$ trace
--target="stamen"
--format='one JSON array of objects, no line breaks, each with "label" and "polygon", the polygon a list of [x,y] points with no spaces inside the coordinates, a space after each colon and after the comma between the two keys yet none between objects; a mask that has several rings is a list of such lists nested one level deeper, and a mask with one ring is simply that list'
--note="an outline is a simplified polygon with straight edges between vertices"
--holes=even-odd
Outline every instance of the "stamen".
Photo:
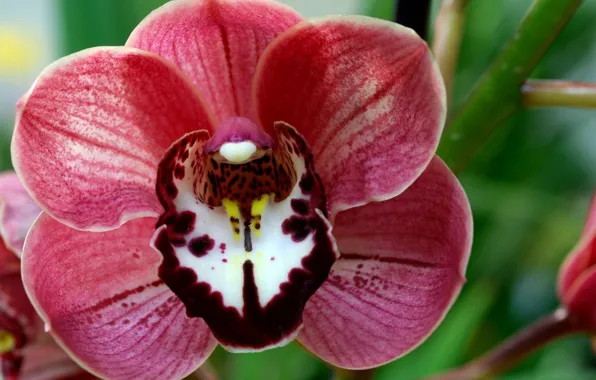
[{"label": "stamen", "polygon": [[3,330],[0,330],[0,354],[4,354],[5,353],[10,352],[15,348],[16,342],[15,338],[14,338],[13,334]]},{"label": "stamen", "polygon": [[225,197],[222,201],[222,205],[223,205],[229,217],[232,228],[234,238],[238,243],[240,240],[240,211],[239,202],[231,200]]},{"label": "stamen", "polygon": [[264,194],[259,198],[252,202],[251,212],[251,216],[252,228],[254,231],[256,238],[260,237],[261,229],[261,216],[267,204],[269,199],[269,195]]},{"label": "stamen", "polygon": [[237,164],[241,164],[250,161],[257,150],[257,146],[253,142],[249,141],[243,141],[241,142],[231,142],[225,143],[220,147],[219,152],[229,163]]}]

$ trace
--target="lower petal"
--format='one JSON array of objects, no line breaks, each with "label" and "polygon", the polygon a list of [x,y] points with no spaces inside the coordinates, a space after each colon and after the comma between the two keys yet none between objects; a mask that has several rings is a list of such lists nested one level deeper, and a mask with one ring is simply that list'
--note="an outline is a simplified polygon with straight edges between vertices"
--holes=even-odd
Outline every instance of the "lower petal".
[{"label": "lower petal", "polygon": [[28,293],[33,303],[59,344],[91,372],[112,379],[150,378],[178,379],[192,372],[205,361],[217,344],[204,322],[198,319],[187,319],[184,314],[184,306],[156,276],[160,256],[148,246],[156,222],[154,218],[135,219],[114,230],[102,233],[84,232],[68,228],[43,213],[32,227],[23,254],[23,278]]},{"label": "lower petal", "polygon": [[404,355],[422,342],[439,324],[459,293],[464,281],[464,274],[471,247],[472,225],[471,211],[466,195],[455,177],[439,159],[435,158],[416,182],[401,195],[388,201],[370,204],[339,213],[333,230],[342,255],[333,268],[328,280],[311,299],[305,308],[304,327],[298,338],[307,348],[326,361],[338,367],[359,369],[378,366]]},{"label": "lower petal", "polygon": [[0,234],[7,248],[18,254],[21,252],[26,235],[31,225],[41,212],[39,207],[26,192],[17,175],[13,172],[0,173]]}]

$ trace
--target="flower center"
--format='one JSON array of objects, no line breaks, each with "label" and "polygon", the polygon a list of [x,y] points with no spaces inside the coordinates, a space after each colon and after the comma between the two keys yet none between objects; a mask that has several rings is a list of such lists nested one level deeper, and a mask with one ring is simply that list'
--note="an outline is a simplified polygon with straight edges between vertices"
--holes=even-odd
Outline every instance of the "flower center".
[{"label": "flower center", "polygon": [[275,125],[275,141],[247,118],[233,118],[223,123],[211,138],[205,130],[190,133],[172,145],[159,165],[157,194],[165,210],[159,221],[152,245],[165,257],[158,274],[185,304],[189,316],[203,318],[224,347],[236,351],[254,351],[285,344],[294,338],[302,324],[302,311],[307,300],[326,278],[337,254],[327,218],[327,209],[323,187],[315,171],[308,143],[290,126],[281,122]]}]

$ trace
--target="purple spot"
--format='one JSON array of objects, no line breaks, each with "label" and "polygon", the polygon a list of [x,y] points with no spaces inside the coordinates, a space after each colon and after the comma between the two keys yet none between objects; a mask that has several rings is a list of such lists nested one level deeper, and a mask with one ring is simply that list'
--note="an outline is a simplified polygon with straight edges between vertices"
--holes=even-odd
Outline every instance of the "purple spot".
[{"label": "purple spot", "polygon": [[135,252],[132,256],[136,259],[140,259],[140,255],[139,254]]},{"label": "purple spot", "polygon": [[293,216],[283,221],[282,226],[282,232],[287,235],[291,235],[293,242],[299,242],[305,240],[310,233],[316,226],[313,226],[311,221],[301,217]]},{"label": "purple spot", "polygon": [[291,202],[291,206],[294,212],[295,212],[301,215],[307,215],[309,211],[309,205],[307,201],[303,199],[292,199]]},{"label": "purple spot", "polygon": [[191,232],[194,228],[196,217],[196,213],[189,211],[184,211],[178,215],[172,225],[172,229],[174,233],[181,234],[185,234]]},{"label": "purple spot", "polygon": [[271,259],[269,260],[274,261],[275,259],[275,257],[271,257]]},{"label": "purple spot", "polygon": [[215,244],[214,240],[207,235],[205,235],[192,239],[189,244],[188,247],[192,254],[197,257],[201,257],[206,255],[213,248]]},{"label": "purple spot", "polygon": [[304,194],[310,194],[314,188],[315,184],[314,178],[312,174],[308,171],[303,174],[301,179],[299,183],[299,185]]},{"label": "purple spot", "polygon": [[219,248],[222,254],[224,254],[226,249],[226,245],[225,243],[221,243],[219,246]]},{"label": "purple spot", "polygon": [[227,263],[228,260],[224,258],[223,260],[222,258],[222,261],[223,263]]}]

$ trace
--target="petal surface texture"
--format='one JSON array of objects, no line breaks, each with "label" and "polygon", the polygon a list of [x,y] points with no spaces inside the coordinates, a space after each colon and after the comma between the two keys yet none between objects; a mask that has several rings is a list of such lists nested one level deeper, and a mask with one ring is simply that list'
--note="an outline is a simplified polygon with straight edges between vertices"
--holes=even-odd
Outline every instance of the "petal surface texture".
[{"label": "petal surface texture", "polygon": [[18,103],[16,127],[11,148],[13,163],[25,186],[44,210],[62,222],[77,229],[100,230],[115,228],[127,220],[142,216],[156,216],[161,212],[154,188],[158,161],[171,143],[187,132],[197,129],[212,129],[209,113],[197,91],[176,67],[162,58],[136,49],[121,48],[95,48],[83,51],[61,59],[45,69],[26,96]]},{"label": "petal surface texture", "polygon": [[135,219],[112,231],[98,233],[73,230],[54,220],[46,214],[42,214],[30,231],[23,254],[23,279],[28,294],[41,317],[49,325],[51,334],[84,368],[103,377],[113,379],[157,378],[162,379],[179,379],[189,374],[205,361],[217,344],[203,320],[186,318],[183,304],[157,277],[157,270],[161,257],[147,245],[153,233],[156,219],[150,218]]},{"label": "petal surface texture", "polygon": [[300,16],[292,9],[280,3],[268,0],[178,0],[166,4],[149,15],[133,32],[126,45],[150,51],[170,60],[183,70],[206,98],[219,122],[233,116],[243,116],[254,120],[255,115],[252,98],[252,81],[259,58],[267,45],[281,33],[301,20]]},{"label": "petal surface texture", "polygon": [[568,293],[574,292],[574,287],[578,286],[578,281],[584,273],[596,268],[596,193],[592,200],[588,213],[586,224],[582,233],[580,240],[576,246],[566,259],[559,273],[558,289],[559,295],[563,303],[567,304],[567,297]]},{"label": "petal surface texture", "polygon": [[411,30],[393,23],[360,16],[336,16],[314,21],[303,22],[284,34],[270,45],[263,55],[255,77],[255,92],[257,112],[263,126],[270,129],[275,121],[284,121],[294,126],[307,139],[313,151],[317,171],[323,180],[330,203],[332,219],[337,212],[372,201],[388,199],[402,192],[420,175],[431,159],[436,149],[445,119],[445,92],[440,73],[426,44]]},{"label": "petal surface texture", "polygon": [[[294,339],[302,325],[302,311],[307,300],[325,280],[338,254],[330,225],[324,215],[326,205],[320,182],[313,171],[312,157],[305,142],[291,127],[284,124],[276,126],[278,152],[240,165],[219,163],[204,154],[206,134],[200,131],[189,134],[173,145],[160,165],[158,192],[167,210],[162,219],[164,224],[156,231],[153,246],[165,257],[158,274],[186,305],[188,316],[203,318],[224,348],[236,352],[259,351],[287,344]],[[261,190],[266,184],[282,182],[278,173],[291,173],[295,180],[289,181],[290,191],[286,198],[278,200],[274,190]],[[203,203],[207,198],[214,206]]]},{"label": "petal surface texture", "polygon": [[41,212],[40,208],[31,198],[27,193],[16,174],[12,172],[0,173],[0,233],[6,247],[10,249],[18,255],[20,255],[26,235],[30,227]]},{"label": "petal surface texture", "polygon": [[439,324],[459,293],[464,281],[464,274],[471,248],[472,222],[470,207],[466,195],[455,177],[439,158],[435,158],[416,182],[401,195],[385,202],[373,203],[339,213],[333,230],[341,254],[328,279],[307,304],[304,314],[304,327],[298,338],[307,348],[327,362],[340,367],[358,369],[378,366],[404,355],[422,342]]}]

